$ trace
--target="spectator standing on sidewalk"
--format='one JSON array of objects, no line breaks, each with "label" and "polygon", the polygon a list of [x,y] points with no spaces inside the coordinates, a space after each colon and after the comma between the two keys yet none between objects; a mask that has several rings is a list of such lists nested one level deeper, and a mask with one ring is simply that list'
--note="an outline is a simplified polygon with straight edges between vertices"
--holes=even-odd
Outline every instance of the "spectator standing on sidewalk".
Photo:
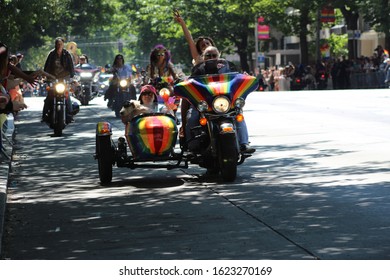
[{"label": "spectator standing on sidewalk", "polygon": [[35,79],[34,74],[28,75],[21,71],[20,69],[9,63],[9,49],[4,43],[0,42],[0,113],[6,113],[6,114],[21,110],[27,108],[26,104],[24,102],[12,101],[7,91],[6,90],[9,76],[12,74],[27,81],[32,84],[35,84]]},{"label": "spectator standing on sidewalk", "polygon": [[384,81],[386,85],[386,86],[390,88],[390,58],[387,58],[383,61],[386,63],[385,70],[385,81]]}]

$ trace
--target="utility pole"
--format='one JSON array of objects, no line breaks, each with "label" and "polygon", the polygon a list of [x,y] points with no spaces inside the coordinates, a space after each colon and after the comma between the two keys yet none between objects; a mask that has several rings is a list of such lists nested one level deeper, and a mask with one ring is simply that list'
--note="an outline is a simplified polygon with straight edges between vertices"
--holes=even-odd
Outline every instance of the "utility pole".
[{"label": "utility pole", "polygon": [[320,42],[321,20],[321,10],[319,6],[317,9],[317,16],[316,33],[316,58],[317,62],[321,60]]},{"label": "utility pole", "polygon": [[258,70],[258,57],[259,53],[258,44],[258,20],[256,16],[255,17],[255,33],[254,31],[255,35],[255,67],[254,72],[255,74]]}]

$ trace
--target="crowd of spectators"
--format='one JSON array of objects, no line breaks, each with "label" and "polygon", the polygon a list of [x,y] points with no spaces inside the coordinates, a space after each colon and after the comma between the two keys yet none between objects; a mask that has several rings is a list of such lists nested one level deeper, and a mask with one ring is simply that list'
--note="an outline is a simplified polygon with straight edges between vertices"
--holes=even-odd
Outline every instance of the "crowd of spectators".
[{"label": "crowd of spectators", "polygon": [[387,73],[390,73],[390,60],[388,52],[379,45],[370,57],[362,56],[354,60],[350,60],[345,56],[338,58],[332,58],[324,59],[315,65],[293,65],[290,63],[284,66],[275,66],[259,70],[260,73],[257,76],[260,82],[260,90],[273,91],[289,91],[297,88],[292,88],[292,83],[294,82],[294,78],[299,77],[302,81],[302,89],[320,89],[319,86],[320,73],[324,72],[327,83],[326,89],[351,89],[384,88],[389,86],[388,82],[390,79],[386,79]]}]

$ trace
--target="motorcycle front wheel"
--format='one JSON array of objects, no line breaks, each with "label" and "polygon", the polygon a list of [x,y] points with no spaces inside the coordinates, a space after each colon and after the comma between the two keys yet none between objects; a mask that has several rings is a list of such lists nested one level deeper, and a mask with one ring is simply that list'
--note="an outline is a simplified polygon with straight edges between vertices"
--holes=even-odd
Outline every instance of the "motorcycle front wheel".
[{"label": "motorcycle front wheel", "polygon": [[96,148],[98,164],[99,176],[100,182],[103,184],[107,184],[111,182],[112,181],[113,159],[113,153],[111,142],[111,137],[109,136],[96,136]]},{"label": "motorcycle front wheel", "polygon": [[57,136],[62,136],[62,132],[64,127],[64,107],[62,107],[56,110],[56,114],[54,128],[54,135]]},{"label": "motorcycle front wheel", "polygon": [[85,106],[89,105],[90,96],[88,92],[89,91],[91,90],[89,88],[85,88],[81,94],[81,100],[80,98],[81,105]]},{"label": "motorcycle front wheel", "polygon": [[220,155],[219,154],[221,176],[224,182],[232,182],[236,179],[237,173],[237,168],[238,154],[235,134],[226,134],[220,136],[220,143],[219,147]]}]

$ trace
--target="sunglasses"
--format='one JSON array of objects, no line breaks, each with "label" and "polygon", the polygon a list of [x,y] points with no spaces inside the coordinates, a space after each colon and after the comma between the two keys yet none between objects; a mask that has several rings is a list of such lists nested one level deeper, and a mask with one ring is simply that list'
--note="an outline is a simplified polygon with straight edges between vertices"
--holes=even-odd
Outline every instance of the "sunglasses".
[{"label": "sunglasses", "polygon": [[151,92],[143,92],[142,95],[151,96],[153,96],[155,94]]},{"label": "sunglasses", "polygon": [[210,53],[203,55],[207,58],[216,58],[219,56],[217,54],[213,54]]},{"label": "sunglasses", "polygon": [[122,59],[123,61],[123,57],[118,57],[115,59]]}]

